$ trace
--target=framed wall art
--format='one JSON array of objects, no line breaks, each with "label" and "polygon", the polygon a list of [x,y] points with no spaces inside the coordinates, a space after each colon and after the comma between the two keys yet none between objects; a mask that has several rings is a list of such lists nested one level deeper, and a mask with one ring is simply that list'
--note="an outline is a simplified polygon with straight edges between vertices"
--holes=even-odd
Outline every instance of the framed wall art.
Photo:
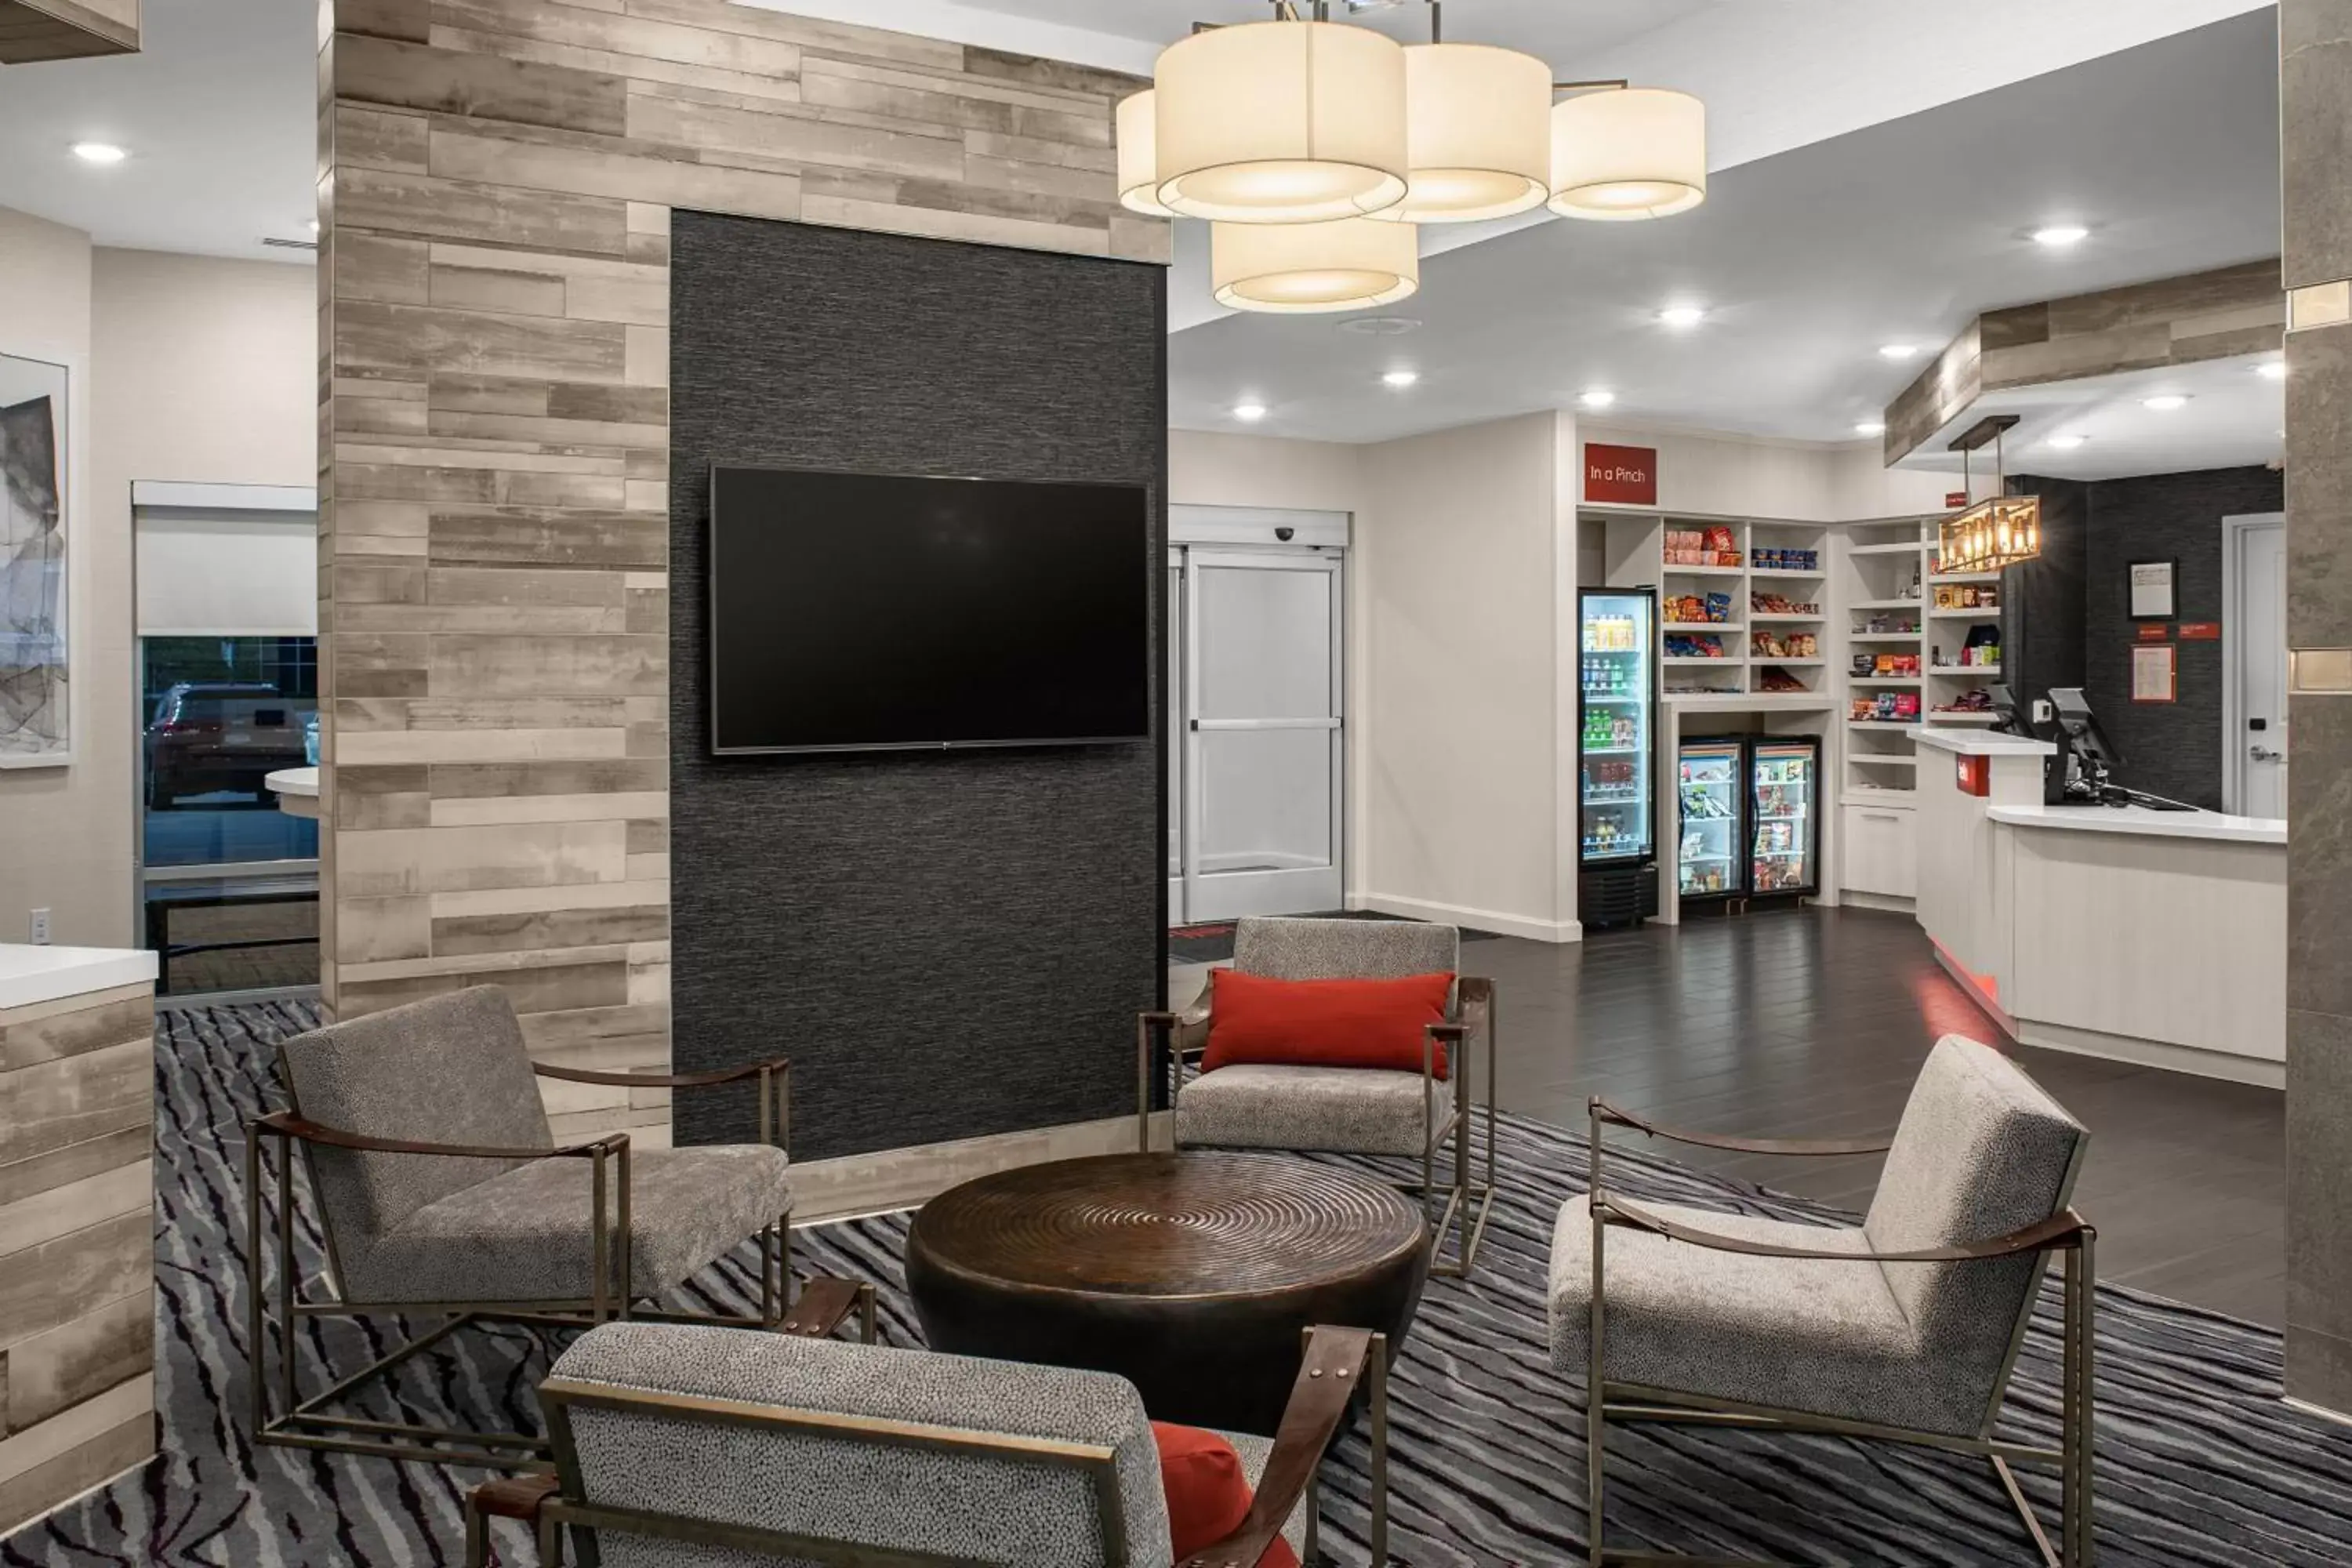
[{"label": "framed wall art", "polygon": [[72,759],[68,460],[68,371],[63,364],[0,353],[0,767],[62,766]]}]

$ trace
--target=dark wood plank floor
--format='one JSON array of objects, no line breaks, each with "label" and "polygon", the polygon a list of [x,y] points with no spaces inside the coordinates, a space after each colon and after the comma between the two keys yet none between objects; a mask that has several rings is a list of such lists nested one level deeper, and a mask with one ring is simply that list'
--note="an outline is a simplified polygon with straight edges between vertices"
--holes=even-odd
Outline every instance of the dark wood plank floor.
[{"label": "dark wood plank floor", "polygon": [[[1500,1104],[1512,1110],[1580,1129],[1588,1096],[1598,1092],[1670,1123],[1745,1134],[1825,1137],[1891,1131],[1926,1053],[1945,1032],[2007,1045],[2006,1039],[1941,971],[1910,917],[1811,908],[1591,934],[1582,943],[1557,946],[1506,938],[1465,945],[1465,971],[1493,975],[1498,985]],[[2284,1127],[2280,1092],[2029,1047],[2007,1047],[2093,1131],[2076,1204],[2099,1226],[2101,1277],[2276,1327],[2284,1318]],[[1662,1146],[1680,1159],[1860,1211],[1875,1185],[1878,1159],[1821,1161],[1723,1157]]]}]

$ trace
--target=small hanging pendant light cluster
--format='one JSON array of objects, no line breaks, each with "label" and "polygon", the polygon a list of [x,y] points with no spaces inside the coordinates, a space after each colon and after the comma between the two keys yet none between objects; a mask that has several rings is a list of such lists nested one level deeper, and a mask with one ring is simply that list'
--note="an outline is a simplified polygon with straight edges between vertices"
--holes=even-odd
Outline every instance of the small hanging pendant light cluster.
[{"label": "small hanging pendant light cluster", "polygon": [[1697,205],[1706,197],[1705,108],[1690,95],[1612,82],[1563,84],[1581,90],[1557,105],[1550,68],[1517,50],[1442,42],[1440,5],[1431,0],[1432,43],[1408,47],[1370,30],[1329,23],[1319,2],[1305,20],[1293,0],[1276,0],[1275,21],[1202,29],[1161,53],[1152,89],[1120,102],[1117,116],[1118,185],[1123,205],[1143,214],[1211,221],[1213,286],[1221,304],[1258,311],[1340,311],[1394,302],[1418,288],[1417,225],[1506,218],[1547,204],[1566,216],[1620,221],[1668,216]]},{"label": "small hanging pendant light cluster", "polygon": [[1963,454],[1963,494],[1969,486],[1969,455],[1989,441],[1996,447],[1996,494],[1942,521],[1938,528],[1937,571],[1944,574],[1997,572],[2041,555],[2041,501],[2038,496],[2011,497],[1998,492],[2005,489],[2005,468],[2001,455],[2001,437],[2006,429],[2019,422],[2019,416],[1990,416],[1950,443]]}]

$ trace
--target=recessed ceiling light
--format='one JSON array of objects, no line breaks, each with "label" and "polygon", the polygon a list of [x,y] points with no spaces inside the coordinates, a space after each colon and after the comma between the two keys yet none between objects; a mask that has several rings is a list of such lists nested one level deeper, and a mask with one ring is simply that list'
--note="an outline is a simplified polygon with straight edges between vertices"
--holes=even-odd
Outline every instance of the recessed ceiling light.
[{"label": "recessed ceiling light", "polygon": [[73,144],[71,150],[76,156],[86,162],[96,164],[110,165],[122,162],[128,155],[124,149],[113,144],[93,142],[84,142]]},{"label": "recessed ceiling light", "polygon": [[2150,411],[2168,412],[2179,410],[2189,400],[2185,395],[2159,395],[2144,400],[2143,406]]},{"label": "recessed ceiling light", "polygon": [[1855,424],[1854,430],[1856,435],[1864,437],[1874,437],[1883,435],[1886,429],[1883,422],[1866,421]]},{"label": "recessed ceiling light", "polygon": [[2031,237],[2036,243],[2049,248],[2065,248],[2079,243],[2089,236],[2088,228],[2079,225],[2062,225],[2045,226],[2032,232]]},{"label": "recessed ceiling light", "polygon": [[1612,405],[1617,397],[1612,390],[1594,388],[1582,392],[1578,400],[1582,406],[1592,409],[1605,408]]},{"label": "recessed ceiling light", "polygon": [[2078,447],[2084,444],[2086,437],[2079,435],[2054,435],[2047,438],[2045,445],[2054,449],[2068,450]]},{"label": "recessed ceiling light", "polygon": [[1706,320],[1707,312],[1704,307],[1685,304],[1668,307],[1660,310],[1657,318],[1661,323],[1672,328],[1684,329],[1694,327]]},{"label": "recessed ceiling light", "polygon": [[1392,316],[1357,317],[1339,325],[1339,330],[1355,335],[1376,336],[1396,336],[1412,332],[1423,324],[1419,319]]},{"label": "recessed ceiling light", "polygon": [[1883,357],[1895,361],[1904,361],[1914,357],[1921,352],[1916,344],[1894,342],[1882,345],[1878,352]]},{"label": "recessed ceiling light", "polygon": [[2284,380],[2287,374],[2287,366],[2283,359],[2265,361],[2255,366],[2255,373],[2267,380]]},{"label": "recessed ceiling light", "polygon": [[309,232],[315,237],[321,232],[321,226],[319,220],[313,219],[309,222]]},{"label": "recessed ceiling light", "polygon": [[1419,372],[1411,369],[1400,368],[1388,371],[1381,375],[1382,384],[1393,389],[1404,389],[1414,385],[1420,378]]},{"label": "recessed ceiling light", "polygon": [[1264,419],[1269,411],[1265,405],[1254,402],[1244,402],[1234,405],[1231,411],[1234,418],[1245,422],[1255,422]]}]

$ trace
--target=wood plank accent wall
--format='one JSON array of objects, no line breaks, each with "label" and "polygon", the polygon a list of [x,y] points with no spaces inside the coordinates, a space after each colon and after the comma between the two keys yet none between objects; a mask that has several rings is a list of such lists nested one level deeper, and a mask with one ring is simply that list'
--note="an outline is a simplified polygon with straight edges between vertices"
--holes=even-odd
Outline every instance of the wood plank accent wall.
[{"label": "wood plank accent wall", "polygon": [[1885,450],[1889,465],[1923,445],[1987,393],[2277,350],[2287,320],[2278,260],[2272,258],[2200,273],[1987,312],[1971,324],[1885,410]]},{"label": "wood plank accent wall", "polygon": [[[344,1017],[487,980],[509,989],[536,1053],[576,1065],[642,1069],[669,1061],[668,523],[669,225],[673,206],[1164,263],[1169,228],[1118,206],[1111,134],[1115,100],[1142,84],[1110,73],[711,0],[337,0],[320,53],[322,995]],[[666,1094],[572,1086],[550,1099],[558,1135],[668,1124]]]},{"label": "wood plank accent wall", "polygon": [[0,64],[17,64],[132,53],[141,49],[141,0],[0,0]]},{"label": "wood plank accent wall", "polygon": [[0,1537],[154,1454],[152,1142],[155,1097],[152,986],[141,984],[0,1010]]}]

